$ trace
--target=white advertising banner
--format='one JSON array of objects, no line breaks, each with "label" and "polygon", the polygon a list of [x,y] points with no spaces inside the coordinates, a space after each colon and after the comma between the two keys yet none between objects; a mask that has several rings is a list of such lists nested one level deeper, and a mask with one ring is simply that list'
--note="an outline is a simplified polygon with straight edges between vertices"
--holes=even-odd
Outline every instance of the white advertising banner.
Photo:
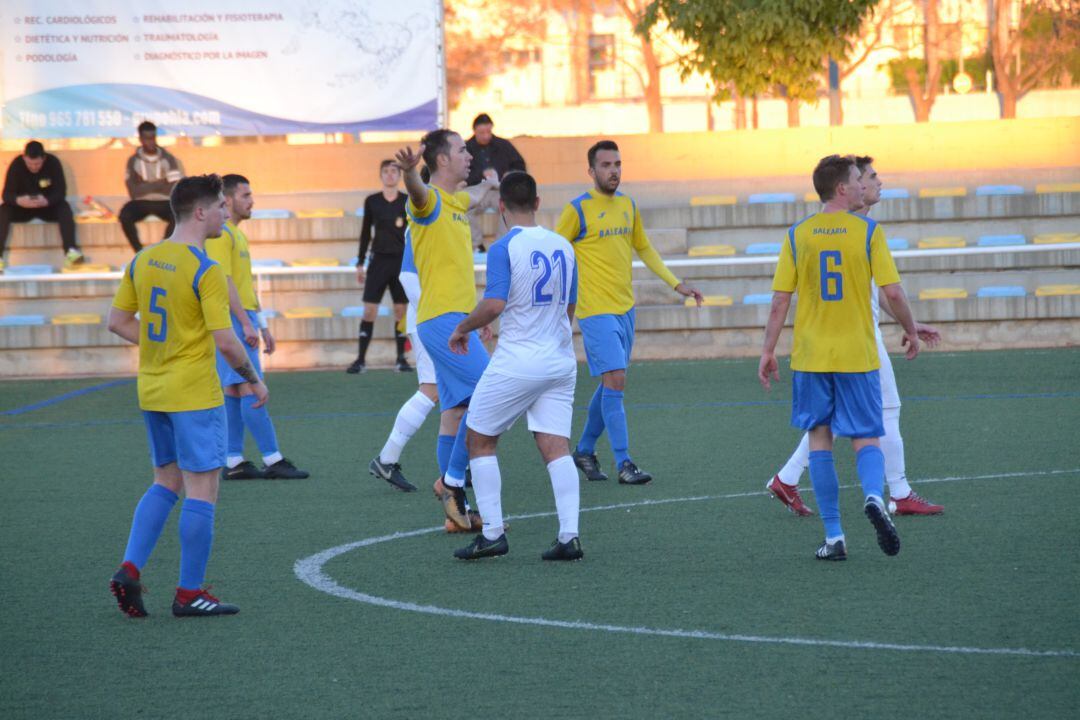
[{"label": "white advertising banner", "polygon": [[350,132],[380,130],[422,130],[436,128],[440,102],[440,0],[187,0],[181,3],[152,0],[5,0],[0,7],[0,46],[3,56],[3,136],[12,138],[121,137],[133,135],[139,122],[149,119],[167,133],[193,135],[267,135],[294,132]]}]

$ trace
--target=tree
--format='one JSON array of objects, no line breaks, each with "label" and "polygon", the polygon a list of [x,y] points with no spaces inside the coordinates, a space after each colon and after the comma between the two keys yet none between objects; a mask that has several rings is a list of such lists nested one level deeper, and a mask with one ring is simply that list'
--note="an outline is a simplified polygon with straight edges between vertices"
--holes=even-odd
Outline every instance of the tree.
[{"label": "tree", "polygon": [[661,71],[663,67],[678,62],[678,54],[666,61],[661,61],[657,50],[652,28],[646,29],[641,27],[650,0],[616,0],[616,4],[622,11],[625,17],[634,25],[641,44],[641,52],[645,73],[644,78],[635,67],[641,81],[648,111],[650,132],[663,132],[663,114],[661,80]]},{"label": "tree", "polygon": [[941,26],[938,11],[939,0],[922,0],[922,37],[923,59],[925,66],[925,74],[921,73],[918,60],[908,60],[902,68],[903,75],[914,110],[916,122],[928,122],[933,105],[940,91],[941,69],[940,55],[941,49]]},{"label": "tree", "polygon": [[[886,29],[906,4],[906,0],[886,0],[868,12],[861,27],[852,39],[852,51],[845,62],[838,62],[838,86],[842,85],[845,79],[852,75],[869,57],[874,51],[886,47],[883,43]],[[843,122],[842,95],[838,88],[835,98],[830,93],[830,101],[837,104],[836,111],[837,125]],[[835,57],[829,59],[836,61]]]},{"label": "tree", "polygon": [[1020,3],[1019,18],[1013,18],[1013,3],[1002,0],[994,0],[991,21],[991,53],[1003,118],[1016,118],[1017,101],[1038,85],[1055,84],[1064,76],[1076,77],[1080,59],[1080,3],[1069,0],[1025,0]]},{"label": "tree", "polygon": [[843,0],[828,2],[817,0],[654,0],[645,12],[640,29],[650,29],[662,20],[692,49],[680,62],[684,76],[697,70],[710,77],[719,99],[727,99],[731,86],[739,96],[750,97],[779,87],[788,103],[789,124],[798,124],[798,104],[817,99],[824,57],[845,59],[852,48],[852,40],[869,12],[880,0]]}]

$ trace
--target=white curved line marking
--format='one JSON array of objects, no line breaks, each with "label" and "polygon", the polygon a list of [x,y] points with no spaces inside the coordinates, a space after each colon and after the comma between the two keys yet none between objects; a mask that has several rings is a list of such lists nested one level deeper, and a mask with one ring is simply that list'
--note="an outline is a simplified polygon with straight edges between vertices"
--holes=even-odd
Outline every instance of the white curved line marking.
[{"label": "white curved line marking", "polygon": [[[706,631],[626,626],[476,612],[395,600],[365,593],[340,585],[323,571],[323,566],[332,559],[357,549],[391,541],[441,532],[444,527],[438,526],[369,538],[337,546],[297,561],[294,566],[294,572],[298,579],[316,590],[341,598],[382,607],[434,615],[525,625],[629,634],[763,644],[770,644],[950,654],[995,655],[1058,658],[1080,658],[1080,652],[1069,650],[1035,650],[1024,648],[996,648],[887,643],[883,642],[715,633]],[[767,495],[761,491],[716,495],[708,495],[613,504],[581,509],[587,512],[687,502],[738,498]],[[1079,469],[930,478],[914,482],[929,483],[1060,475],[1080,473]],[[555,516],[553,511],[508,516],[506,520],[521,520]]]}]

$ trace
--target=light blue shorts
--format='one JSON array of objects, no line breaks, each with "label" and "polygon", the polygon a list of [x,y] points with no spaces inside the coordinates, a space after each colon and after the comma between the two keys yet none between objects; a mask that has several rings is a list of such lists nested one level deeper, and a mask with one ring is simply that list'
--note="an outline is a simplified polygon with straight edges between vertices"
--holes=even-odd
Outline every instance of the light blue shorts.
[{"label": "light blue shorts", "polygon": [[434,365],[441,410],[446,410],[463,405],[467,405],[489,361],[488,353],[476,331],[470,334],[468,355],[454,354],[449,347],[449,339],[456,326],[466,317],[465,313],[455,312],[444,314],[420,323],[416,328],[421,340]]},{"label": "light blue shorts", "polygon": [[636,318],[634,308],[622,315],[605,314],[579,319],[578,323],[581,330],[585,352],[591,376],[595,377],[607,372],[626,369],[629,365],[634,339]]},{"label": "light blue shorts", "polygon": [[[229,364],[220,351],[216,351],[216,361],[218,374],[223,387],[239,384],[246,382]],[[244,342],[242,326],[236,317],[232,316],[233,329],[247,353],[249,359],[258,376],[262,379],[263,375],[261,367],[259,347],[253,348]],[[255,327],[259,327],[258,312],[251,310],[246,310],[249,319]]]},{"label": "light blue shorts", "polygon": [[181,470],[192,472],[204,472],[224,467],[226,460],[226,417],[224,405],[201,410],[177,412],[143,411],[152,462],[156,468],[177,462]]},{"label": "light blue shorts", "polygon": [[881,387],[878,370],[862,373],[842,373],[793,371],[793,396],[791,424],[803,430],[808,430],[821,425],[829,425],[834,436],[854,438],[875,438],[884,436]]}]

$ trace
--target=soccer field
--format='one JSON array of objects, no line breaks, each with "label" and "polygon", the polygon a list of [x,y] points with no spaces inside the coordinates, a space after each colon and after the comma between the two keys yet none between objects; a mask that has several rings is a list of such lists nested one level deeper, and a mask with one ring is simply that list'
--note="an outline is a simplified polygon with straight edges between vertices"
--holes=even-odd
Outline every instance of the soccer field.
[{"label": "soccer field", "polygon": [[[431,495],[437,416],[431,415],[401,459],[406,474],[422,491],[403,495],[366,473],[402,402],[415,390],[415,377],[384,372],[271,374],[271,407],[285,455],[312,472],[312,480],[236,482],[222,486],[208,579],[217,595],[243,609],[236,617],[178,621],[168,612],[179,569],[175,512],[144,575],[149,619],[122,617],[106,587],[124,549],[132,511],[151,475],[134,383],[93,379],[0,383],[0,434],[4,471],[0,491],[0,561],[3,589],[0,718],[180,717],[238,718],[617,717],[1072,717],[1080,703],[1080,518],[1072,505],[1080,478],[1080,350],[925,354],[912,364],[896,358],[909,477],[917,492],[947,507],[944,516],[896,518],[904,549],[895,559],[882,555],[862,511],[851,448],[837,444],[849,560],[823,564],[812,557],[823,535],[820,520],[790,515],[762,488],[800,438],[789,425],[790,371],[770,395],[756,384],[756,360],[638,363],[630,371],[626,400],[634,459],[657,479],[645,487],[582,483],[582,562],[546,565],[538,558],[557,532],[548,476],[524,427],[514,427],[500,445],[505,511],[511,516],[510,555],[467,565],[450,557],[470,536],[443,534],[441,509]],[[582,409],[594,387],[583,368],[576,399]],[[603,439],[598,451],[610,474],[611,453]],[[806,476],[803,496],[817,508]]]}]

